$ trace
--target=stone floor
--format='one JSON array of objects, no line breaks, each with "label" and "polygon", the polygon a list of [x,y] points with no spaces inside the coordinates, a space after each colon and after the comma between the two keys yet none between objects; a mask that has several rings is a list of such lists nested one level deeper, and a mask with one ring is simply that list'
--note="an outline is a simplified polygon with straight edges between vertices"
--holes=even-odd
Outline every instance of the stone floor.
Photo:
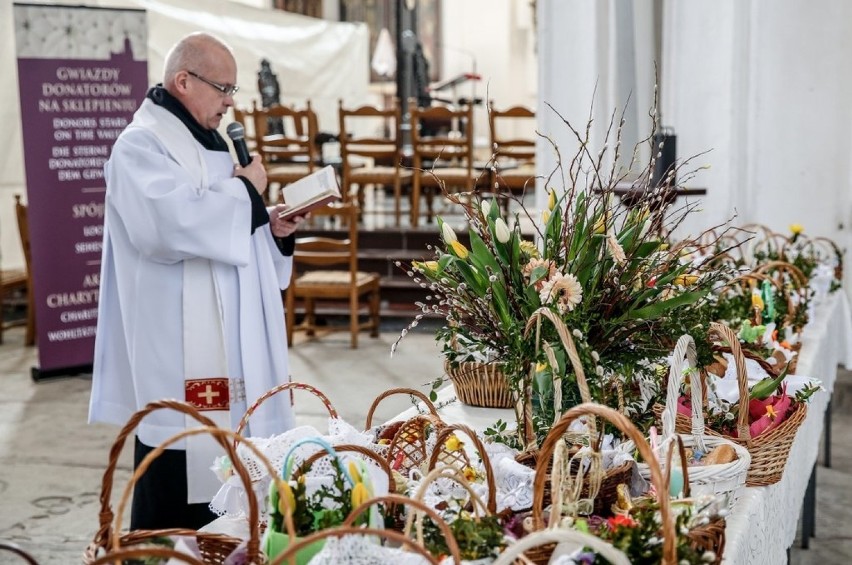
[{"label": "stone floor", "polygon": [[[36,364],[37,350],[23,346],[23,328],[7,331],[5,343],[0,348],[0,455],[0,540],[13,541],[33,553],[42,565],[79,563],[81,554],[98,527],[99,498],[108,452],[118,430],[114,427],[85,423],[91,382],[89,376],[69,377],[34,383],[29,376],[30,367]],[[394,357],[390,358],[390,347],[399,334],[397,329],[386,329],[376,341],[365,337],[358,350],[350,350],[347,333],[330,334],[317,341],[298,341],[290,353],[292,378],[315,385],[326,392],[342,416],[354,424],[361,424],[372,399],[383,390],[397,386],[420,386],[441,373],[441,362],[430,330],[409,333]],[[811,541],[810,550],[793,550],[791,563],[830,565],[850,562],[852,550],[852,433],[852,373],[842,374],[834,400],[833,468],[818,468],[817,538]],[[322,405],[304,395],[297,397],[299,422],[321,427],[325,422]],[[130,460],[126,451],[119,460],[114,480],[113,503],[129,478]],[[390,417],[410,405],[406,397],[396,397],[384,402],[376,414],[379,419]],[[0,554],[0,564],[21,562],[6,554]]]}]

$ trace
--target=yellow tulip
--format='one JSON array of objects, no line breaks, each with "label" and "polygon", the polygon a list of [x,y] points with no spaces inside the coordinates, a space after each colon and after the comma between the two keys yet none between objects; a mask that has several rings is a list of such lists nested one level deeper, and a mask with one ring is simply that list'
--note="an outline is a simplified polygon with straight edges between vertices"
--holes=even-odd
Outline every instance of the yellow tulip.
[{"label": "yellow tulip", "polygon": [[550,210],[543,210],[541,214],[542,224],[547,224],[550,218]]},{"label": "yellow tulip", "polygon": [[461,243],[457,240],[449,242],[454,253],[461,259],[465,259],[468,257],[469,253],[465,246]]},{"label": "yellow tulip", "polygon": [[548,203],[548,210],[551,211],[555,208],[557,200],[556,195],[555,189],[551,189],[549,192]]},{"label": "yellow tulip", "polygon": [[675,284],[685,286],[689,286],[696,283],[698,280],[698,275],[686,273],[677,276],[674,280]]},{"label": "yellow tulip", "polygon": [[369,492],[366,486],[361,482],[357,482],[354,486],[351,492],[351,500],[353,508],[357,507],[369,500],[370,496]]},{"label": "yellow tulip", "polygon": [[793,235],[797,235],[801,234],[804,230],[804,226],[801,224],[796,223],[789,226],[790,231]]},{"label": "yellow tulip", "polygon": [[470,466],[466,466],[463,470],[463,474],[465,479],[469,482],[475,481],[477,479],[478,475],[475,469]]},{"label": "yellow tulip", "polygon": [[765,306],[763,299],[759,292],[753,292],[751,297],[752,307],[755,309],[762,311]]},{"label": "yellow tulip", "polygon": [[360,473],[358,470],[357,466],[354,461],[350,461],[348,467],[350,475],[353,481],[357,483],[363,481]]},{"label": "yellow tulip", "polygon": [[448,451],[453,452],[460,450],[462,448],[463,444],[454,433],[445,441],[445,446]]},{"label": "yellow tulip", "polygon": [[279,480],[278,483],[279,490],[278,511],[281,515],[286,515],[288,512],[292,514],[295,510],[296,505],[295,496],[289,483],[288,482]]},{"label": "yellow tulip", "polygon": [[604,234],[606,231],[606,219],[605,215],[600,215],[597,219],[594,225],[593,232],[596,234]]}]

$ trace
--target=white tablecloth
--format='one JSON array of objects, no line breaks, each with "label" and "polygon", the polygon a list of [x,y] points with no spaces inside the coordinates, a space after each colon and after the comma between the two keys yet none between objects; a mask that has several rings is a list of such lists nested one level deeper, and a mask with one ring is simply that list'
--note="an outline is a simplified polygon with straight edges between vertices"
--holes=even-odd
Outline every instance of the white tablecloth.
[{"label": "white tablecloth", "polygon": [[[852,369],[852,314],[846,293],[840,289],[815,308],[813,320],[803,331],[803,344],[796,374],[821,379],[825,391],[814,394],[809,404],[807,417],[798,431],[781,481],[768,487],[747,488],[733,509],[727,523],[724,564],[777,564],[786,562],[786,549],[793,545],[806,488],[819,451],[824,422],[824,414],[835,383],[838,363]],[[477,408],[454,402],[439,409],[442,418],[449,423],[465,423],[480,431],[490,427],[499,419],[513,424],[515,420],[512,409]],[[438,404],[454,398],[452,387],[445,387],[438,392]],[[394,420],[412,417],[418,413],[413,407],[397,416]]]}]

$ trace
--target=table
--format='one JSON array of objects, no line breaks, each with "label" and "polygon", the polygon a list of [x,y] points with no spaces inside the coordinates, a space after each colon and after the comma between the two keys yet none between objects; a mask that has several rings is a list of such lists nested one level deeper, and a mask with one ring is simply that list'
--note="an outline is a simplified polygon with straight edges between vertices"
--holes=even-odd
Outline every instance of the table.
[{"label": "table", "polygon": [[[803,344],[796,374],[817,378],[822,381],[825,391],[815,394],[809,403],[807,417],[798,430],[781,481],[772,486],[747,488],[732,510],[727,522],[726,533],[726,544],[723,563],[741,565],[746,563],[775,564],[787,562],[787,551],[794,542],[800,515],[807,497],[810,508],[806,508],[803,524],[803,541],[813,534],[813,507],[815,503],[815,466],[825,422],[824,418],[834,388],[838,363],[852,369],[852,309],[843,289],[827,297],[816,307],[813,319],[803,331]],[[471,407],[456,402],[440,408],[441,418],[450,423],[464,422],[480,432],[491,426],[499,419],[514,423],[514,412],[510,409],[495,409]],[[438,404],[443,404],[455,397],[451,387],[445,387],[438,392]],[[417,409],[413,407],[397,416],[394,420],[409,418],[417,414]]]}]

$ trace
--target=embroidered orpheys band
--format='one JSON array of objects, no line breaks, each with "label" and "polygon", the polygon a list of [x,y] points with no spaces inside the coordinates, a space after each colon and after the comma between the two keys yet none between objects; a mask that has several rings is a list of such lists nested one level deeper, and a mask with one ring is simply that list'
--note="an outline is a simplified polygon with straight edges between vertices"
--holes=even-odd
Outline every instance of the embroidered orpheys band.
[{"label": "embroidered orpheys band", "polygon": [[230,406],[230,390],[228,378],[213,378],[209,379],[190,379],[185,381],[185,401],[201,411],[213,411],[228,410]]}]

